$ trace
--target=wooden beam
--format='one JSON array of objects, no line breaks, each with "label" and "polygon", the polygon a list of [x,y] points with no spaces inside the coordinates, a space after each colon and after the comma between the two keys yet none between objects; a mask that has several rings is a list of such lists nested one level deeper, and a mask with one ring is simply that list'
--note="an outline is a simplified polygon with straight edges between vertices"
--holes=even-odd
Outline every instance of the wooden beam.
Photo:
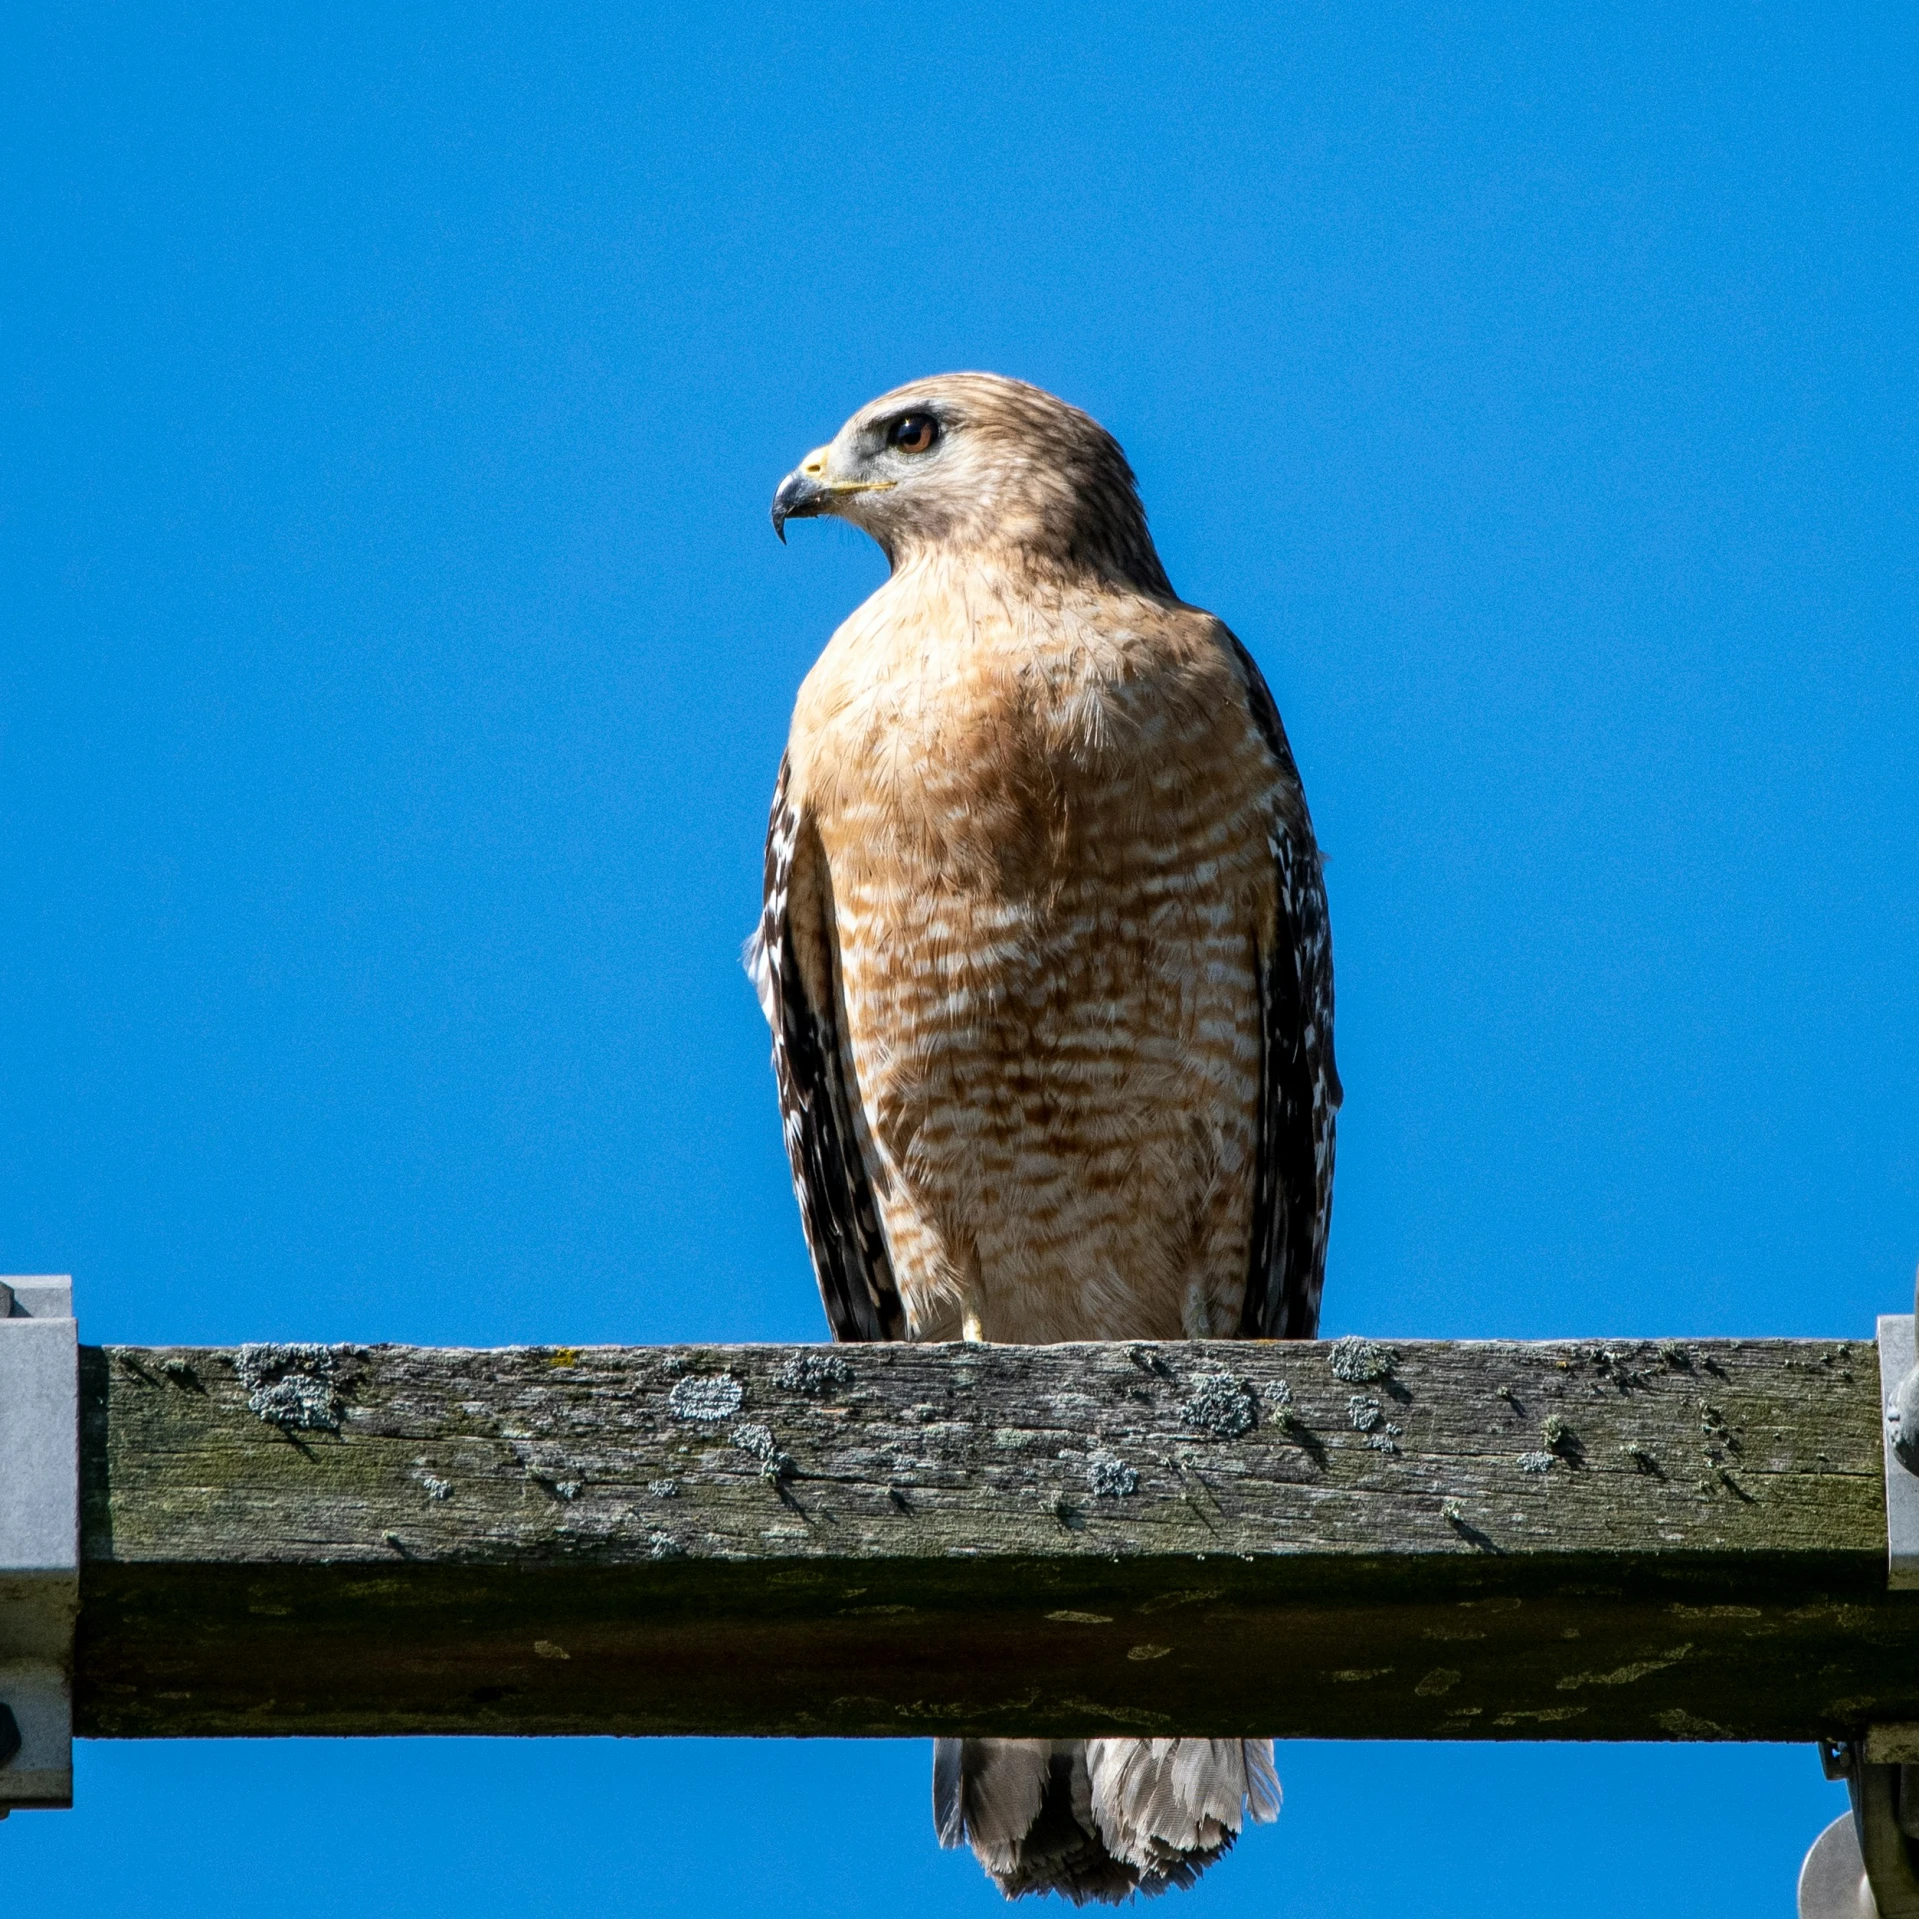
[{"label": "wooden beam", "polygon": [[83,1586],[76,1729],[93,1737],[321,1733],[1059,1734],[1124,1731],[1331,1737],[1801,1740],[1919,1716],[1919,1598],[1887,1593],[1877,1358],[1869,1342],[1349,1343],[438,1350],[399,1347],[83,1348]]}]

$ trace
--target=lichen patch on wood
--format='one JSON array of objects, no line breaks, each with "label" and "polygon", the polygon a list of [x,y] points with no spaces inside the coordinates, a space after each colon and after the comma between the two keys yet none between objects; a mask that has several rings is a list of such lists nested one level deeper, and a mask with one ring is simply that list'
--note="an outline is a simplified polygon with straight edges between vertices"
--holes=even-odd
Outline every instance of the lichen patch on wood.
[{"label": "lichen patch on wood", "polygon": [[1253,1343],[1046,1347],[85,1349],[83,1609],[77,1682],[81,1730],[98,1735],[286,1731],[1081,1732],[1151,1725],[1227,1735],[1806,1739],[1877,1715],[1919,1720],[1919,1615],[1886,1590],[1876,1368],[1835,1342]]}]

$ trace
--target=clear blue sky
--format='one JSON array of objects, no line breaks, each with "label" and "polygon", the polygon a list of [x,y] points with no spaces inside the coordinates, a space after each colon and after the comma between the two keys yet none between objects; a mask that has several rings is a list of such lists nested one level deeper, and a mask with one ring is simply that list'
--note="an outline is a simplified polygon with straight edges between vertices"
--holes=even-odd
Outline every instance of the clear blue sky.
[{"label": "clear blue sky", "polygon": [[[735,956],[755,913],[764,809],[798,678],[882,564],[847,528],[766,524],[774,482],[861,401],[907,376],[964,366],[1021,374],[1088,406],[1130,449],[1174,583],[1238,628],[1279,693],[1330,859],[1346,1091],[1326,1327],[1400,1335],[1862,1334],[1909,1298],[1919,1239],[1919,669],[1914,630],[1915,15],[1870,7],[812,7],[16,7],[1,81],[0,1270],[72,1270],[87,1338],[162,1342],[277,1337],[467,1343],[817,1338],[823,1330],[787,1186],[760,1018]],[[75,1810],[0,1827],[5,1902],[39,1917],[324,1908],[370,1915],[987,1913],[997,1905],[970,1859],[933,1851],[923,1747],[585,1742],[88,1746]],[[1840,1803],[1807,1749],[1321,1746],[1282,1749],[1288,1811],[1178,1909],[1272,1915],[1787,1913],[1798,1856]]]}]

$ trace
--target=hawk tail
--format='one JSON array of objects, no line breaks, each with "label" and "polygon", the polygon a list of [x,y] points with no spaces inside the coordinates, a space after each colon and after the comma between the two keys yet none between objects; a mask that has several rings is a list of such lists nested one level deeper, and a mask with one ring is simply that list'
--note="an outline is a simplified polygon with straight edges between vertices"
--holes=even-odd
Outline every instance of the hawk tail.
[{"label": "hawk tail", "polygon": [[934,1812],[940,1843],[950,1848],[966,1841],[1006,1897],[1056,1891],[1075,1904],[1112,1903],[1192,1885],[1200,1872],[1230,1848],[1246,1818],[1265,1823],[1277,1817],[1281,1800],[1270,1740],[1108,1738],[1085,1741],[944,1738],[935,1742]]}]

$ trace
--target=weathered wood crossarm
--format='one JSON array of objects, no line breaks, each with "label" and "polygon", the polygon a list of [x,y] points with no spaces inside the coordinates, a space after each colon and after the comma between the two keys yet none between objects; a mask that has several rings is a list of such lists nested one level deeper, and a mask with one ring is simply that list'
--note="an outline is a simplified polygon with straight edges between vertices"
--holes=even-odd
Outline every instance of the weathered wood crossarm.
[{"label": "weathered wood crossarm", "polygon": [[400,1347],[82,1348],[82,1602],[75,1730],[96,1736],[415,1732],[865,1734],[1151,1730],[1293,1736],[1804,1740],[1919,1714],[1919,1598],[1887,1592],[1878,1381],[1872,1345],[1817,1342],[1295,1344],[437,1350]]}]

